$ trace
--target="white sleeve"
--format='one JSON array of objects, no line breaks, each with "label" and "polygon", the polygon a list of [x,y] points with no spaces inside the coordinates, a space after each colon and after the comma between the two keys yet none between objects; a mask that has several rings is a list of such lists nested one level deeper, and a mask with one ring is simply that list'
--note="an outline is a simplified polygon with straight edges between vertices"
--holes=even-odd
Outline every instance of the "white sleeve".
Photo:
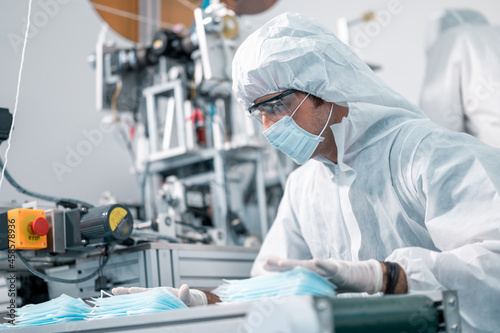
[{"label": "white sleeve", "polygon": [[440,37],[436,43],[429,51],[427,55],[427,61],[426,72],[421,94],[420,103],[420,107],[425,114],[434,122],[450,130],[462,132],[465,130],[464,121],[464,110],[462,104],[461,89],[462,49],[454,35],[446,35]]},{"label": "white sleeve", "polygon": [[407,179],[407,194],[412,197],[416,205],[422,205],[425,210],[425,223],[435,245],[441,252],[419,248],[404,248],[395,250],[386,260],[397,262],[403,267],[407,277],[409,292],[437,290],[454,290],[458,291],[463,326],[465,330],[492,332],[497,330],[500,324],[500,150],[492,148],[468,136],[448,133],[449,137],[431,135],[420,144],[413,160],[406,169]]},{"label": "white sleeve", "polygon": [[293,172],[287,181],[283,197],[280,203],[277,215],[264,241],[252,268],[251,277],[267,274],[271,272],[264,270],[262,266],[265,259],[269,256],[275,256],[283,258],[296,259],[311,259],[312,257],[308,246],[304,240],[301,233],[299,224],[293,210],[290,196],[293,191]]}]

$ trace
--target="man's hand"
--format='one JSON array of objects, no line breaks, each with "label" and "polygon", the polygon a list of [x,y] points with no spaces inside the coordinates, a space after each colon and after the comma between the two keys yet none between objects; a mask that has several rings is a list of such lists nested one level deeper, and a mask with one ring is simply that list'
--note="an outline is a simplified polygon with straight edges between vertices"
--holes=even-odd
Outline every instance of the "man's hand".
[{"label": "man's hand", "polygon": [[326,278],[336,285],[339,292],[366,292],[372,294],[382,290],[383,282],[383,273],[381,263],[375,260],[371,260],[358,262],[350,262],[332,259],[321,260],[317,259],[305,260],[284,259],[275,257],[268,257],[263,266],[265,270],[279,272],[284,271],[300,266],[310,270]]},{"label": "man's hand", "polygon": [[[183,284],[180,288],[164,287],[157,287],[161,289],[167,290],[173,294],[177,297],[189,307],[196,306],[203,306],[208,304],[207,295],[202,291],[195,289],[190,289],[187,284]],[[128,288],[118,287],[111,290],[114,295],[119,295],[130,294],[148,291],[155,288],[132,287]]]}]

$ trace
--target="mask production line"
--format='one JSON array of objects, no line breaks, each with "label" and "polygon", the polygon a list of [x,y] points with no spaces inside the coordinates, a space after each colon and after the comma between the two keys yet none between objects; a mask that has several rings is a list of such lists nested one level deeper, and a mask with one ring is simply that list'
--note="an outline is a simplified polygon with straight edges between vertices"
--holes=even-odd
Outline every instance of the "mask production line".
[{"label": "mask production line", "polygon": [[[231,93],[231,66],[234,53],[246,37],[256,29],[247,17],[237,14],[222,2],[212,0],[195,9],[192,26],[181,33],[174,27],[166,29],[139,22],[144,28],[141,43],[123,47],[108,35],[109,26],[103,26],[97,40],[95,52],[89,55],[88,62],[95,71],[96,109],[110,115],[128,151],[141,193],[139,204],[118,203],[111,196],[106,204],[95,206],[77,199],[61,198],[33,192],[19,185],[0,161],[6,180],[21,192],[44,202],[56,202],[56,209],[34,201],[19,206],[3,207],[0,211],[0,248],[3,259],[0,268],[6,282],[0,289],[2,296],[7,295],[14,261],[17,277],[17,306],[58,300],[63,293],[73,299],[93,300],[116,287],[180,287],[186,283],[192,288],[210,290],[221,286],[224,280],[247,280],[261,244],[276,214],[288,174],[297,167],[294,162],[271,147],[262,135],[260,125],[245,114]],[[341,297],[325,292],[313,296],[303,292],[291,293],[284,299],[266,298],[265,287],[260,296],[245,302],[231,302],[229,298],[220,305],[188,308],[182,304],[177,308],[167,301],[172,311],[82,320],[63,320],[47,325],[41,321],[13,328],[17,332],[161,332],[378,332],[460,332],[458,297],[454,291],[439,291],[418,295],[379,296],[353,295]],[[9,110],[0,108],[0,143],[8,139],[13,120]],[[370,19],[368,14],[361,19],[338,20],[339,39],[349,43],[349,27]],[[8,300],[2,299],[2,318],[8,318]],[[314,281],[313,277],[301,272],[301,281]],[[153,6],[145,3],[144,13],[153,13]],[[129,118],[136,124],[132,128],[122,120]],[[258,291],[263,286],[255,283],[250,289]],[[143,295],[142,302],[152,301]]]}]

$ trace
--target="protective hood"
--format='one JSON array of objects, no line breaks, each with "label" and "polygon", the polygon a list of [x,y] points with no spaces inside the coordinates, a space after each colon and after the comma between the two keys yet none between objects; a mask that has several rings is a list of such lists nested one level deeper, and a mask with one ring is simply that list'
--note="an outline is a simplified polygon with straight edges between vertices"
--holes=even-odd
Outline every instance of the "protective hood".
[{"label": "protective hood", "polygon": [[467,9],[449,9],[436,12],[430,17],[428,24],[426,40],[426,50],[428,51],[435,43],[439,36],[441,36],[446,31],[458,26],[469,25],[489,25],[489,23],[485,16],[479,12]]},{"label": "protective hood", "polygon": [[285,13],[274,18],[248,37],[237,51],[233,63],[233,90],[237,99],[245,109],[257,98],[292,88],[312,94],[326,101],[349,107],[349,116],[340,123],[332,126],[339,151],[339,162],[345,150],[355,144],[359,149],[393,130],[403,122],[412,119],[426,119],[425,115],[416,106],[409,102],[376,77],[372,70],[346,45],[339,40],[332,32],[314,20],[295,13]]}]

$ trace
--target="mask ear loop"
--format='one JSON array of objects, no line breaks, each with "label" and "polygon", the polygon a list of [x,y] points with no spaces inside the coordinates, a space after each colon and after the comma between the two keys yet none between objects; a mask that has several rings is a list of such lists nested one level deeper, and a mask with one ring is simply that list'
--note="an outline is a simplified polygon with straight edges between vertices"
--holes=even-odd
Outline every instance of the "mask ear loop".
[{"label": "mask ear loop", "polygon": [[334,103],[332,103],[332,104],[329,116],[327,121],[323,129],[318,136],[321,136],[327,127],[332,114],[333,108]]},{"label": "mask ear loop", "polygon": [[295,114],[302,104],[303,104],[310,94],[309,92],[306,97],[303,100],[297,107],[290,117],[293,118],[294,113]]}]

